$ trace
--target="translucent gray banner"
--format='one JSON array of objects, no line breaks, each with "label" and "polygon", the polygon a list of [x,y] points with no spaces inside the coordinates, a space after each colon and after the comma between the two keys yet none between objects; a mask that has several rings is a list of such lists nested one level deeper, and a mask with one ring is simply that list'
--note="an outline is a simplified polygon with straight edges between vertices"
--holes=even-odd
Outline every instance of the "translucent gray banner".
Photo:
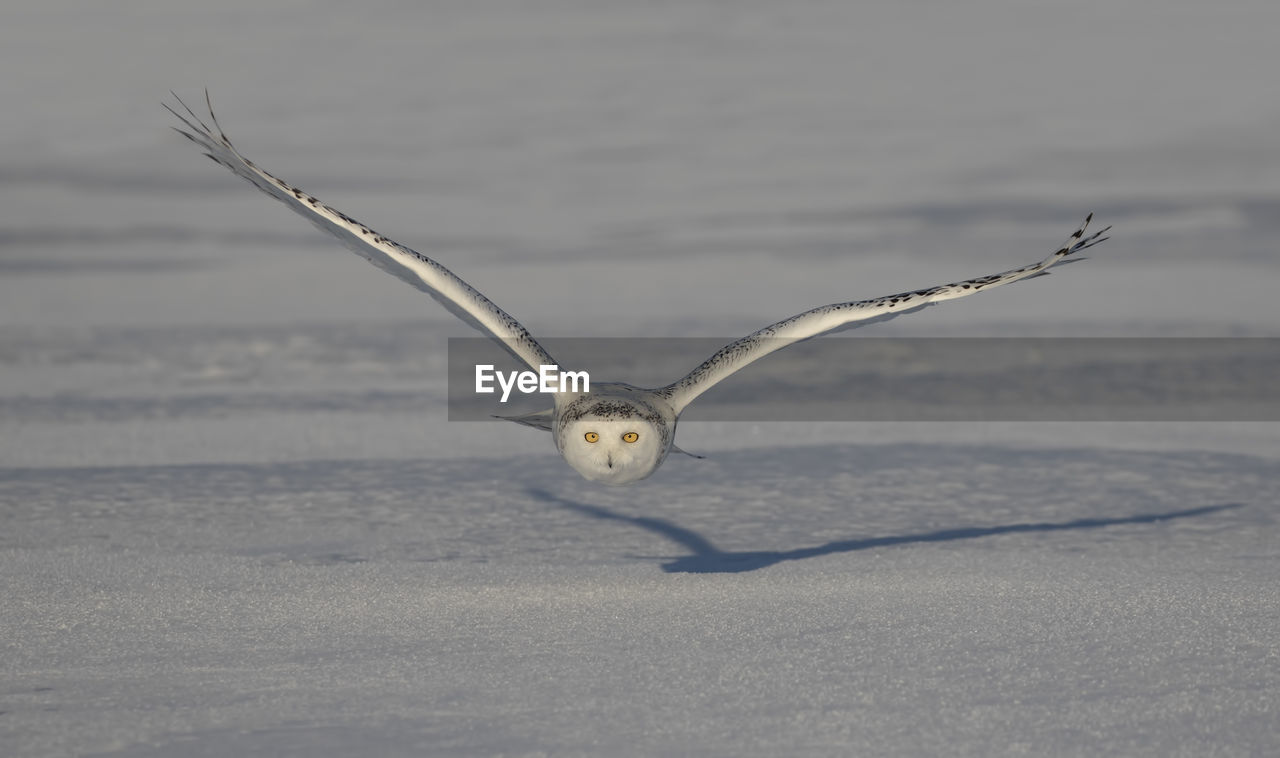
[{"label": "translucent gray banner", "polygon": [[[682,420],[795,421],[1280,421],[1280,338],[851,338],[829,337],[789,346],[741,369],[694,400]],[[592,384],[620,381],[651,389],[675,382],[732,340],[705,338],[567,338],[541,341],[559,363],[541,389],[554,389],[560,371],[587,372]],[[550,394],[522,392],[510,372],[528,371],[491,340],[480,338],[449,339],[449,420],[470,421],[537,411],[552,407]],[[477,392],[478,365],[482,381],[492,392]],[[502,402],[504,380],[509,388],[507,402]]]}]

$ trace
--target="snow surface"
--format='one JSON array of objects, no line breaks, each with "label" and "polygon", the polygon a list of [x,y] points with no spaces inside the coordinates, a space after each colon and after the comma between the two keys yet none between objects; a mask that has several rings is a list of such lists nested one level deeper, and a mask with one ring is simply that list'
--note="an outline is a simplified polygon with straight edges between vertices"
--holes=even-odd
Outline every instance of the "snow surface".
[{"label": "snow surface", "polygon": [[139,0],[98,6],[51,0],[7,4],[0,27],[0,154],[0,753],[6,756],[437,755],[1264,755],[1280,753],[1280,431],[1277,423],[688,423],[678,442],[708,459],[674,458],[640,486],[612,490],[578,479],[539,432],[506,424],[445,422],[446,338],[470,333],[428,298],[373,269],[194,153],[158,105],[170,87],[195,100],[208,85],[227,130],[253,160],[402,242],[432,253],[543,336],[736,336],[816,304],[884,294],[1000,270],[1037,259],[1091,209],[1117,232],[1085,265],[872,328],[876,336],[1280,337],[1280,107],[1275,3],[732,3],[164,3]]}]

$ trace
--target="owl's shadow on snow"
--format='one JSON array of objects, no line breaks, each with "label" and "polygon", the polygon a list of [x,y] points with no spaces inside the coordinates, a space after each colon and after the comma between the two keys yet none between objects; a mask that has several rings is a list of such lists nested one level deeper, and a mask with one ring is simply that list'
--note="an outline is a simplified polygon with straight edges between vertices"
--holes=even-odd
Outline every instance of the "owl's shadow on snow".
[{"label": "owl's shadow on snow", "polygon": [[1170,520],[1202,516],[1243,506],[1239,502],[1171,511],[1107,518],[1088,518],[1062,522],[1023,523],[980,527],[962,527],[920,533],[833,541],[817,546],[787,550],[743,551],[727,551],[717,548],[707,537],[666,519],[625,515],[601,506],[576,502],[538,488],[529,488],[529,494],[542,501],[592,518],[629,524],[661,536],[688,550],[690,554],[663,561],[660,568],[669,573],[738,573],[754,571],[784,562],[877,548],[910,544],[947,542],[1010,534],[1099,529],[1112,526],[1156,523]]}]

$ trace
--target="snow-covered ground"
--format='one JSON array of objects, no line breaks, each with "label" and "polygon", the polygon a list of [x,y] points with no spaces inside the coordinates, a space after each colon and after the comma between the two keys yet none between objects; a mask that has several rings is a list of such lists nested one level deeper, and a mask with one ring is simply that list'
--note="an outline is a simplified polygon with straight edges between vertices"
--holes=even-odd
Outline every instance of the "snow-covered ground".
[{"label": "snow-covered ground", "polygon": [[1027,263],[1049,250],[1090,210],[1116,232],[1084,265],[864,330],[864,336],[1280,337],[1280,87],[1274,3],[714,3],[253,3],[17,2],[0,14],[0,333],[0,755],[1265,755],[1280,752],[1280,430],[1277,422],[683,423],[678,443],[709,458],[672,457],[652,479],[621,490],[586,483],[559,460],[545,434],[503,423],[446,422],[446,339],[471,334],[428,298],[365,264],[191,150],[158,104],[171,87],[195,102],[208,85],[224,125],[248,157],[402,242],[433,254],[543,336],[736,336],[813,305],[916,288]]}]

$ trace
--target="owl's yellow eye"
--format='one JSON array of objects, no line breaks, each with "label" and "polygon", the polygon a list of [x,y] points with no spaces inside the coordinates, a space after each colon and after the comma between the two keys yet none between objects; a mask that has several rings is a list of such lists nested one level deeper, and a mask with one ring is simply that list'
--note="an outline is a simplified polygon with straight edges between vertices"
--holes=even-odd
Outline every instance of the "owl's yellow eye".
[{"label": "owl's yellow eye", "polygon": [[628,443],[635,443],[638,439],[638,434],[635,432],[628,432],[621,436],[623,440]]},{"label": "owl's yellow eye", "polygon": [[584,439],[589,443],[594,443],[598,442],[599,438],[599,434],[595,432],[588,432],[584,434]]}]

